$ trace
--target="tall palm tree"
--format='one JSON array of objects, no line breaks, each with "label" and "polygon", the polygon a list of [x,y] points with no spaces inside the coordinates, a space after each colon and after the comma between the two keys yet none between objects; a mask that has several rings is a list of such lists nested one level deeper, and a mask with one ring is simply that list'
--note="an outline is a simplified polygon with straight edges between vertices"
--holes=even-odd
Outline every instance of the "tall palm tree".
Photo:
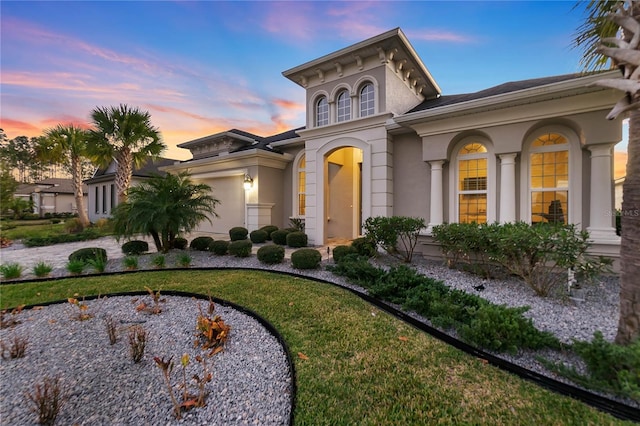
[{"label": "tall palm tree", "polygon": [[[621,252],[620,301],[620,315],[616,343],[628,344],[640,337],[640,266],[640,47],[640,0],[616,1],[603,1],[591,0],[585,5],[588,16],[584,24],[579,28],[574,45],[584,49],[583,62],[587,69],[595,69],[604,67],[609,57],[612,66],[617,66],[622,72],[622,79],[603,79],[598,84],[605,87],[610,87],[623,91],[624,95],[608,115],[608,119],[614,119],[621,114],[626,114],[629,119],[628,157],[625,181],[623,185]],[[575,7],[582,7],[586,3],[578,3]]]},{"label": "tall palm tree", "polygon": [[89,137],[89,132],[72,124],[66,125],[60,124],[53,128],[45,130],[44,137],[39,140],[37,152],[42,159],[49,160],[62,165],[69,169],[72,179],[75,200],[78,213],[78,219],[83,227],[89,226],[90,222],[85,207],[82,183],[87,162],[89,156],[87,148]]},{"label": "tall palm tree", "polygon": [[220,202],[211,195],[211,188],[205,184],[197,184],[192,182],[187,171],[176,175],[168,174],[164,176],[155,175],[146,181],[130,189],[128,201],[118,205],[112,213],[114,221],[114,230],[117,237],[130,237],[140,234],[150,235],[153,239],[158,252],[166,252],[173,247],[175,238],[181,234],[191,232],[204,220],[211,222],[211,217],[218,217],[214,207]]},{"label": "tall palm tree", "polygon": [[95,128],[92,131],[92,151],[95,159],[101,166],[107,166],[115,160],[117,169],[115,179],[119,203],[126,201],[134,167],[141,166],[148,157],[158,157],[166,148],[165,144],[161,141],[161,137],[158,129],[152,126],[148,112],[122,104],[117,107],[98,107],[92,111],[91,116]]}]

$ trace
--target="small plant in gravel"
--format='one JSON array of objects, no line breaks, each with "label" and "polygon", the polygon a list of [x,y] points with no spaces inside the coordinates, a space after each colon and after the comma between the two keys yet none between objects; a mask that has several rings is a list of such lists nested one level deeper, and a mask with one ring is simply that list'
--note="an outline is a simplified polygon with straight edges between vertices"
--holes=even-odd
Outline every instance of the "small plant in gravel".
[{"label": "small plant in gravel", "polygon": [[68,298],[68,303],[78,308],[77,312],[71,317],[80,321],[84,321],[93,318],[94,315],[88,311],[88,306],[84,303],[84,299],[81,303],[77,298]]},{"label": "small plant in gravel", "polygon": [[81,260],[70,260],[66,265],[66,267],[67,271],[73,275],[78,275],[82,273],[85,267],[85,262]]},{"label": "small plant in gravel", "polygon": [[135,325],[130,328],[128,337],[129,339],[130,353],[134,362],[137,363],[141,361],[144,355],[146,345],[146,341],[148,334],[146,330],[140,325]]},{"label": "small plant in gravel", "polygon": [[135,256],[127,256],[123,258],[123,266],[128,270],[134,270],[138,269],[138,258]]},{"label": "small plant in gravel", "polygon": [[62,407],[65,405],[67,398],[67,392],[63,386],[59,377],[45,377],[42,383],[36,384],[33,392],[24,394],[28,402],[31,402],[32,410],[38,417],[38,424],[50,426],[54,425]]},{"label": "small plant in gravel", "polygon": [[10,345],[5,344],[4,342],[0,341],[0,347],[1,355],[2,359],[13,359],[20,358],[24,357],[26,349],[28,343],[28,339],[17,335],[14,335],[11,341]]},{"label": "small plant in gravel", "polygon": [[163,269],[166,265],[166,258],[164,255],[160,254],[155,256],[150,260],[153,266],[158,269]]},{"label": "small plant in gravel", "polygon": [[137,311],[143,311],[152,314],[158,314],[162,312],[162,308],[161,308],[160,304],[165,302],[167,300],[161,297],[160,290],[154,292],[151,288],[145,286],[145,287],[151,299],[151,304],[148,304],[143,301],[135,307]]},{"label": "small plant in gravel", "polygon": [[13,279],[20,278],[23,271],[23,267],[17,263],[7,263],[9,264],[0,265],[0,273],[4,279]]},{"label": "small plant in gravel", "polygon": [[208,315],[204,314],[199,304],[199,314],[197,318],[196,333],[196,340],[195,345],[203,349],[210,350],[209,356],[212,356],[222,351],[231,329],[219,315],[212,316],[216,307],[210,299],[208,310]]},{"label": "small plant in gravel", "polygon": [[37,277],[46,277],[52,272],[53,268],[53,266],[45,262],[41,261],[40,260],[33,268],[33,272],[36,276]]},{"label": "small plant in gravel", "polygon": [[192,263],[192,259],[190,255],[186,253],[183,253],[178,256],[177,261],[178,265],[185,268],[189,267]]},{"label": "small plant in gravel", "polygon": [[107,258],[98,253],[95,258],[91,258],[86,261],[87,265],[88,265],[94,269],[97,273],[102,273],[106,270],[107,264]]},{"label": "small plant in gravel", "polygon": [[104,319],[105,326],[107,333],[109,339],[110,345],[114,345],[116,343],[117,339],[117,329],[115,320],[109,315],[107,315]]},{"label": "small plant in gravel", "polygon": [[21,323],[21,321],[17,319],[18,314],[20,314],[25,305],[21,305],[11,310],[12,311],[4,310],[0,311],[0,328],[2,329],[14,327],[16,325]]}]

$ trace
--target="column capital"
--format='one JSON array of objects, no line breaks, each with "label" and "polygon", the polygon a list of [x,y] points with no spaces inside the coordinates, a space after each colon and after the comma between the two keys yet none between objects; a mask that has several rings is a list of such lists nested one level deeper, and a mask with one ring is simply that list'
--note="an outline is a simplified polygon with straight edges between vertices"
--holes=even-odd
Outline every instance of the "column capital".
[{"label": "column capital", "polygon": [[432,170],[437,170],[442,169],[442,167],[446,161],[447,160],[435,160],[431,161],[428,161],[428,162],[431,166]]},{"label": "column capital", "polygon": [[585,147],[591,152],[591,157],[598,156],[611,156],[615,143],[606,143],[602,144],[589,145]]},{"label": "column capital", "polygon": [[511,164],[515,162],[515,158],[517,157],[518,153],[508,153],[504,154],[499,154],[498,156],[500,159],[502,164]]}]

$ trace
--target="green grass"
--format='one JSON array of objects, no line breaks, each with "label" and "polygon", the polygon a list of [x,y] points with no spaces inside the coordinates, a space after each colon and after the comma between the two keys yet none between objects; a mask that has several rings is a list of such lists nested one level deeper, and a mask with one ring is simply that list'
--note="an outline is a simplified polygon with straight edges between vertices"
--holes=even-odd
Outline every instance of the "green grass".
[{"label": "green grass", "polygon": [[0,235],[11,240],[17,240],[36,237],[46,237],[54,235],[58,235],[66,233],[65,227],[64,223],[52,224],[50,220],[43,220],[41,221],[19,221],[3,222]]},{"label": "green grass", "polygon": [[[3,286],[0,296],[0,307],[5,308],[25,304],[36,304],[80,295],[85,296],[135,290],[144,290],[144,286],[163,291],[178,290],[208,294],[237,303],[254,311],[273,324],[283,336],[294,358],[297,376],[295,425],[423,425],[427,424],[554,425],[602,425],[627,424],[570,398],[553,393],[486,364],[451,347],[409,326],[342,289],[304,279],[257,271],[153,271],[103,277],[86,277],[38,283],[29,283]],[[298,353],[304,354],[308,359],[299,358]]]}]

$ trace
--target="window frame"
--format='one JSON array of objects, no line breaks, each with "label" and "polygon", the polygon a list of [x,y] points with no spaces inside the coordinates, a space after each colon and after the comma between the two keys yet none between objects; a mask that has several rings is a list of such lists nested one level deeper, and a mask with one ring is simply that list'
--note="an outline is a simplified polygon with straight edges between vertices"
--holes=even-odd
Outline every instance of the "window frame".
[{"label": "window frame", "polygon": [[[305,217],[307,205],[306,204],[306,185],[307,169],[306,165],[307,163],[305,150],[301,150],[296,156],[293,163],[294,164],[292,176],[293,180],[292,185],[292,217]],[[305,189],[304,193],[299,192],[300,187],[299,184],[300,172],[305,172]],[[300,196],[301,194],[305,196],[305,207],[304,205],[305,214],[300,214]],[[304,159],[305,164],[304,168],[301,168],[300,165]]]},{"label": "window frame", "polygon": [[[373,83],[368,80],[360,85],[358,92],[359,116],[361,118],[367,117],[376,114],[376,98],[375,87]],[[364,99],[364,90],[370,87],[370,91],[367,91],[367,97],[368,98]],[[365,108],[362,106],[365,105]]]},{"label": "window frame", "polygon": [[348,90],[344,89],[339,92],[336,98],[336,122],[343,122],[351,120],[351,98],[350,94]]},{"label": "window frame", "polygon": [[[324,95],[317,98],[314,103],[314,117],[315,127],[321,127],[330,124],[329,119],[329,105],[328,98]],[[320,108],[321,108],[322,106],[322,112]]]}]

